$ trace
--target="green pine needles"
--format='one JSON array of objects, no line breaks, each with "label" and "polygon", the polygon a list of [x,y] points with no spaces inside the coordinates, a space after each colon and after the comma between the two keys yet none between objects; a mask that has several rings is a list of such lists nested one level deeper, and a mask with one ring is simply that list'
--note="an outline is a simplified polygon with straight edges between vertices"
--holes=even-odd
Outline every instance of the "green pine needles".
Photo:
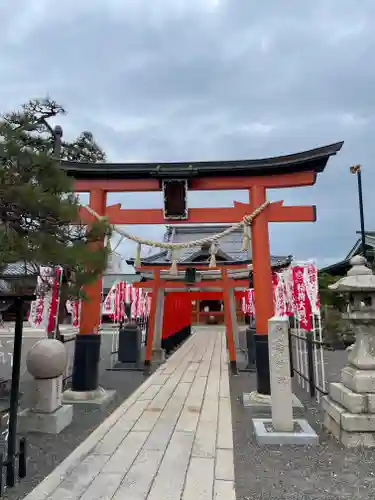
[{"label": "green pine needles", "polygon": [[[73,194],[71,181],[59,167],[59,162],[53,157],[54,139],[54,130],[50,122],[66,112],[55,102],[49,99],[31,101],[21,107],[19,111],[4,115],[0,121],[0,275],[9,263],[26,262],[38,272],[40,266],[63,266],[64,272],[65,296],[77,296],[81,294],[83,285],[93,282],[107,265],[108,249],[99,245],[94,250],[86,244],[100,242],[106,236],[110,236],[110,226],[103,221],[97,222],[90,229],[78,221],[79,203],[77,196]],[[61,141],[61,158],[76,161],[101,162],[106,160],[105,154],[95,141],[91,133],[85,131],[73,142]]]}]

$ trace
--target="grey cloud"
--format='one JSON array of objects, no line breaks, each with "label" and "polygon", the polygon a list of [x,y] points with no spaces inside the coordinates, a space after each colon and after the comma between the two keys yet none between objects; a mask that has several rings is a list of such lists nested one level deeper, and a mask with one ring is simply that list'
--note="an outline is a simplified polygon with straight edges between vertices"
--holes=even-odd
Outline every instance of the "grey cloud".
[{"label": "grey cloud", "polygon": [[[272,250],[276,253],[292,253],[301,258],[317,257],[323,262],[343,256],[352,245],[359,226],[355,178],[348,173],[349,164],[361,162],[364,166],[366,223],[369,229],[374,228],[375,203],[371,197],[375,183],[371,170],[373,153],[372,139],[375,117],[375,68],[372,62],[375,46],[375,3],[371,0],[322,0],[303,2],[299,0],[259,2],[244,0],[166,0],[155,2],[132,0],[46,2],[41,0],[9,2],[0,12],[2,78],[0,82],[0,102],[4,110],[32,97],[49,93],[68,108],[69,114],[62,122],[67,136],[89,128],[107,150],[111,159],[129,161],[153,161],[251,158],[286,154],[345,139],[343,151],[331,161],[315,187],[272,192],[272,199],[284,199],[285,203],[318,204],[318,219],[316,224],[273,225],[271,229]],[[232,199],[247,199],[244,193],[211,193],[210,203],[230,205]],[[139,196],[141,206],[155,205],[155,198]],[[149,233],[149,228],[135,227],[134,231],[140,234]],[[195,193],[192,199],[195,204],[206,200]],[[153,228],[156,236],[162,233],[161,228]],[[125,196],[122,203],[129,203],[129,198]]]}]

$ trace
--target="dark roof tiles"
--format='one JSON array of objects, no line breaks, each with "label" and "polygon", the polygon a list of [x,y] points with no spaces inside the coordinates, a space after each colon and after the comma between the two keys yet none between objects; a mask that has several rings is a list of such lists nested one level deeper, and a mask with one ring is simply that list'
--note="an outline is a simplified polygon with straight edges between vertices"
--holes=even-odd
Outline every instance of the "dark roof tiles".
[{"label": "dark roof tiles", "polygon": [[34,276],[38,274],[37,268],[31,264],[23,262],[18,262],[14,263],[7,264],[1,272],[1,278],[21,278],[27,276]]},{"label": "dark roof tiles", "polygon": [[[170,243],[182,243],[209,237],[221,232],[231,226],[227,225],[177,225],[166,227],[166,234],[170,234]],[[240,228],[218,240],[218,255],[223,259],[230,259],[223,261],[228,263],[245,262],[251,262],[251,244],[250,251],[243,251],[243,230]],[[175,251],[178,262],[187,264],[198,261],[198,256],[200,261],[204,260],[204,253],[208,262],[210,257],[209,249],[201,250],[200,246],[186,248]],[[147,265],[167,265],[171,263],[171,252],[167,250],[162,250],[142,259],[142,264]],[[289,257],[285,256],[271,256],[271,265],[276,266],[288,261]],[[129,259],[128,263],[133,264],[135,259]]]}]

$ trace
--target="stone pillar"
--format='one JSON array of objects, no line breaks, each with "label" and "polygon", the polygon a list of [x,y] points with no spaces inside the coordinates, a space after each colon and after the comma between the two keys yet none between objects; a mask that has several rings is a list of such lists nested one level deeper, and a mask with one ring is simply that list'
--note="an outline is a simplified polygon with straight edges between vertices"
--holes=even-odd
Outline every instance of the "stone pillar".
[{"label": "stone pillar", "polygon": [[305,419],[293,419],[293,397],[291,385],[291,381],[289,351],[289,339],[288,332],[289,322],[287,317],[274,317],[269,320],[268,339],[269,337],[269,354],[271,397],[271,406],[272,418],[254,418],[253,421],[255,434],[258,444],[263,445],[285,444],[294,445],[315,445],[319,443],[318,436]]},{"label": "stone pillar", "polygon": [[63,374],[66,368],[68,359],[65,347],[60,341],[53,339],[43,339],[36,343],[29,352],[27,358],[27,368],[29,372],[34,378],[34,401],[32,407],[22,411],[19,415],[19,424],[20,432],[35,432],[51,434],[58,434],[72,422],[73,412],[73,407],[70,405],[62,405],[62,396]]},{"label": "stone pillar", "polygon": [[269,320],[269,358],[270,374],[271,396],[272,420],[273,427],[275,431],[284,432],[290,432],[294,429],[293,417],[291,380],[288,335],[288,330],[289,322],[287,317],[274,317]]},{"label": "stone pillar", "polygon": [[234,291],[233,289],[229,289],[229,302],[231,314],[232,328],[235,346],[238,351],[240,350],[239,329],[238,326],[237,315],[235,297]]},{"label": "stone pillar", "polygon": [[375,448],[375,354],[374,350],[375,342],[375,277],[370,269],[366,265],[366,258],[356,255],[351,261],[352,268],[348,271],[348,275],[329,287],[341,293],[349,294],[350,304],[349,310],[343,316],[349,323],[356,336],[356,341],[348,356],[348,364],[341,372],[341,383],[329,383],[329,395],[322,398],[322,406],[324,414],[324,425],[345,447],[354,447],[361,446]]}]

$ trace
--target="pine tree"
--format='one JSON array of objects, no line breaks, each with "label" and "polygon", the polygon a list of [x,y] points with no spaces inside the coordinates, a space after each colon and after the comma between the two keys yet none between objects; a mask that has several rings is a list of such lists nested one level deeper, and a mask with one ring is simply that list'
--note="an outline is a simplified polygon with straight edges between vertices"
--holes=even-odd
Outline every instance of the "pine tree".
[{"label": "pine tree", "polygon": [[[51,122],[66,111],[52,99],[31,100],[18,111],[6,114],[0,121],[0,274],[7,264],[22,261],[38,273],[41,265],[53,268],[60,266],[64,269],[64,297],[80,295],[83,285],[93,282],[106,267],[108,252],[107,248],[97,248],[94,253],[87,243],[98,243],[106,236],[110,236],[110,229],[107,223],[98,221],[89,228],[79,222],[78,214],[80,206],[77,196],[73,193],[71,181],[59,167],[59,162],[53,157],[55,137]],[[106,160],[105,154],[95,141],[91,133],[84,132],[72,142],[62,141],[61,148],[61,159],[96,162]]]}]

